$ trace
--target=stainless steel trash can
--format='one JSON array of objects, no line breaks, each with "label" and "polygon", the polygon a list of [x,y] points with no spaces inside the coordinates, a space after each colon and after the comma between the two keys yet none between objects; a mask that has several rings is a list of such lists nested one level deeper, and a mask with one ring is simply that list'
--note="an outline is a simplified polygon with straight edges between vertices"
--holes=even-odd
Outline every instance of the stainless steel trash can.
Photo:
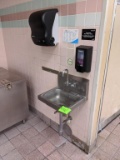
[{"label": "stainless steel trash can", "polygon": [[28,115],[28,101],[27,92],[26,81],[22,78],[19,76],[15,74],[10,72],[3,68],[0,68],[0,131],[6,130],[5,129],[10,127],[15,124],[26,119]]}]

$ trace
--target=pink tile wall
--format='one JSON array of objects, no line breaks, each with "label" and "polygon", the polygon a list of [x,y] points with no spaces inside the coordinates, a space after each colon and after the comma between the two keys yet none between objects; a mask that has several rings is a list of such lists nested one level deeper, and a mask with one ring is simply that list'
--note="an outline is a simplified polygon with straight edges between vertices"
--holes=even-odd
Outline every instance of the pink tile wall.
[{"label": "pink tile wall", "polygon": [[97,8],[98,12],[101,12],[102,11],[103,1],[104,0],[98,0],[98,3]]},{"label": "pink tile wall", "polygon": [[[75,3],[65,4],[59,6],[55,6],[59,11],[59,15],[62,16],[72,15],[90,13],[96,13],[101,12],[102,8],[102,2],[103,0],[88,0],[84,1],[80,1],[79,3],[79,1]],[[19,12],[15,13],[15,12],[10,14],[4,15],[1,16],[1,20],[2,22],[5,21],[11,21],[18,20],[27,19],[31,13],[38,10],[37,8],[37,10],[33,9],[35,10],[25,11]],[[49,8],[48,6],[46,9]],[[50,8],[52,8],[51,6]]]},{"label": "pink tile wall", "polygon": [[[89,96],[89,100],[84,104],[76,109],[72,112],[73,120],[70,125],[72,129],[74,135],[86,143],[87,143],[88,139],[88,133],[89,119],[91,107],[91,100],[93,84],[94,74],[96,66],[96,61],[98,45],[99,31],[99,26],[90,26],[90,28],[97,28],[96,41],[81,41],[81,29],[87,27],[83,25],[79,26],[74,28],[79,29],[79,40],[80,38],[79,44],[77,45],[70,44],[63,42],[63,33],[65,29],[71,27],[63,27],[59,28],[59,44],[54,47],[43,47],[34,45],[31,39],[31,32],[30,28],[4,28],[3,31],[7,56],[8,64],[9,69],[18,73],[25,77],[28,83],[29,93],[29,103],[38,110],[53,120],[53,121],[58,122],[59,118],[58,114],[54,115],[54,110],[49,107],[38,100],[37,95],[57,85],[57,76],[51,73],[42,70],[41,66],[52,68],[61,71],[66,68],[68,68],[70,73],[77,76],[89,79],[90,81]],[[74,65],[75,57],[75,50],[78,45],[91,45],[94,47],[93,58],[92,69],[91,73],[80,73],[76,72]],[[73,5],[73,8],[71,8],[71,5],[64,6],[59,6],[61,9],[62,15],[66,15],[68,12],[72,15],[75,10],[75,5],[77,14],[89,12],[93,12],[96,13],[97,9],[100,10],[102,2],[101,0],[93,0],[88,0],[86,1],[80,1]],[[68,58],[71,58],[73,61],[73,65],[69,66],[67,63]],[[81,15],[84,20],[84,15]]]},{"label": "pink tile wall", "polygon": [[77,2],[76,5],[76,12],[77,14],[84,13],[85,13],[86,7],[86,1],[82,1],[84,2]]},{"label": "pink tile wall", "polygon": [[19,0],[21,1],[17,0],[0,0],[0,9],[3,8],[9,7],[15,5],[22,3],[32,1],[30,0]]},{"label": "pink tile wall", "polygon": [[[7,62],[5,48],[3,38],[2,28],[0,28],[0,67],[6,68],[7,70]],[[1,22],[0,21],[0,23],[1,23]]]},{"label": "pink tile wall", "polygon": [[96,12],[97,10],[97,5],[99,0],[87,0],[86,12]]}]

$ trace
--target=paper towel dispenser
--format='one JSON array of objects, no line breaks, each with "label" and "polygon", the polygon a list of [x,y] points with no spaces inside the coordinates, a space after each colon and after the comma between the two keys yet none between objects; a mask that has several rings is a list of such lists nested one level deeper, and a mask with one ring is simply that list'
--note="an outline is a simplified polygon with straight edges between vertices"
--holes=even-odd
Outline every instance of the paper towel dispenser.
[{"label": "paper towel dispenser", "polygon": [[31,36],[34,43],[34,44],[42,46],[55,46],[58,42],[58,9],[46,9],[48,10],[43,10],[32,13],[29,18],[29,24],[31,28]]}]

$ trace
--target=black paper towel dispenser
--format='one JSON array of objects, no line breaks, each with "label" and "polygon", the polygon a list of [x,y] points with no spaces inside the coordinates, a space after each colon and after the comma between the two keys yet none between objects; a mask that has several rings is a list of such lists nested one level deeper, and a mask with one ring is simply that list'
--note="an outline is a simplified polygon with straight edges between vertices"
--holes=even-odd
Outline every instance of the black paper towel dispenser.
[{"label": "black paper towel dispenser", "polygon": [[58,42],[58,12],[57,14],[58,10],[59,9],[46,9],[48,10],[43,10],[32,13],[29,18],[29,24],[31,28],[31,36],[33,41],[36,45],[45,46],[55,46]]}]

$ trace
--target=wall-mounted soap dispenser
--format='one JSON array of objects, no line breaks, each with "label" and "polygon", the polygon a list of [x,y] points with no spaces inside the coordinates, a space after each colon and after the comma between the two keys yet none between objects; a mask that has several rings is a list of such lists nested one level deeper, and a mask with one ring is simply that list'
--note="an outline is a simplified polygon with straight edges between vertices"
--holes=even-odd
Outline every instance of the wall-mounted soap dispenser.
[{"label": "wall-mounted soap dispenser", "polygon": [[78,46],[76,49],[76,56],[75,63],[75,67],[78,72],[83,72],[81,73],[86,72],[90,72],[91,71],[92,57],[93,47],[91,46],[86,46],[80,45],[82,46]]},{"label": "wall-mounted soap dispenser", "polygon": [[31,28],[31,33],[32,31],[31,36],[33,41],[36,45],[45,46],[55,46],[58,42],[58,9],[49,9],[47,10],[43,10],[32,13],[29,18],[29,24]]}]

